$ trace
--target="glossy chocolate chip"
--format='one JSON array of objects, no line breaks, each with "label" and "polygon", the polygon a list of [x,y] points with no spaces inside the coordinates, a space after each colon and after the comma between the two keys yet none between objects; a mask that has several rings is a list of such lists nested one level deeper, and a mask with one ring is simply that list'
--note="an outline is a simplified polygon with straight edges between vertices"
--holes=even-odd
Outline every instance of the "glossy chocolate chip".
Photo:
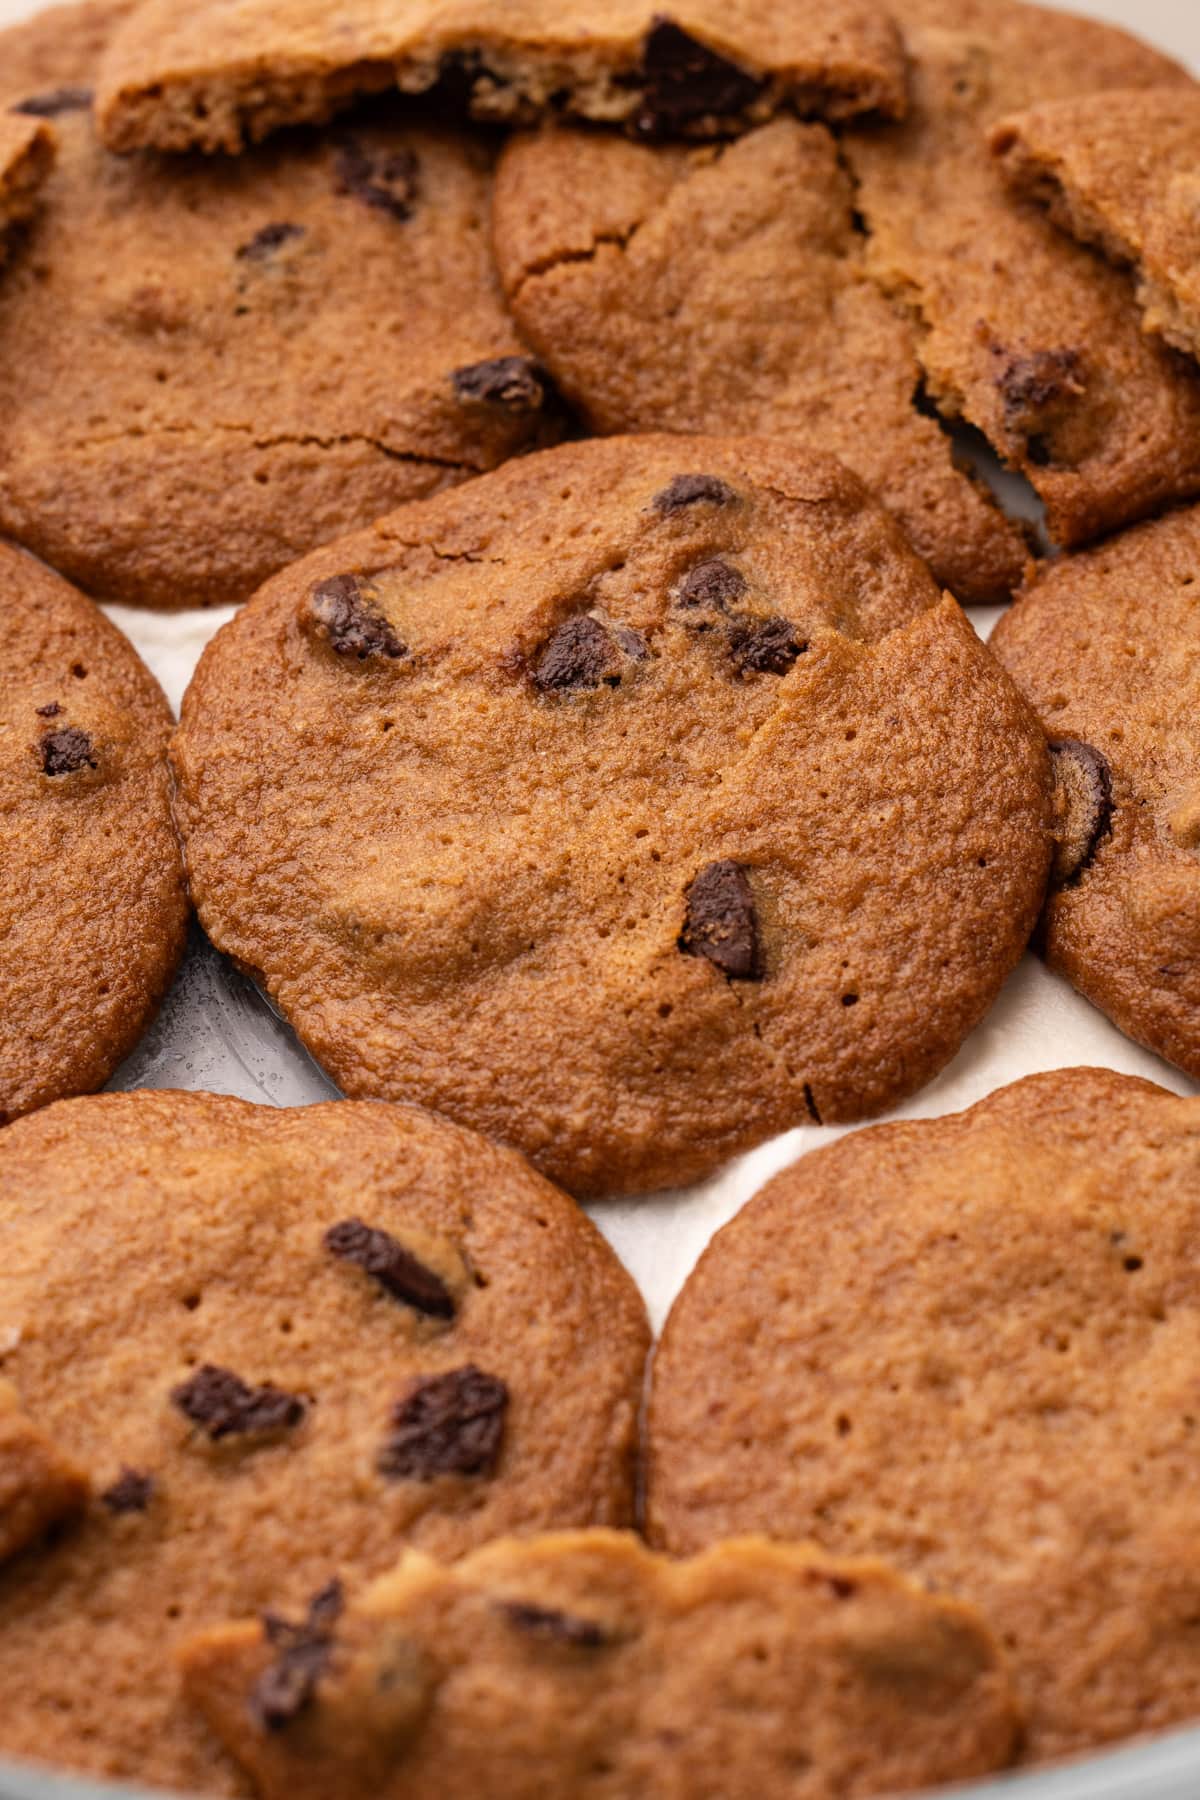
[{"label": "glossy chocolate chip", "polygon": [[747,583],[739,571],[722,560],[712,559],[695,566],[681,580],[676,591],[676,599],[679,606],[688,609],[704,609],[723,610],[744,596],[747,590]]},{"label": "glossy chocolate chip", "polygon": [[10,110],[16,113],[39,118],[51,119],[72,112],[86,110],[91,107],[93,98],[92,90],[75,86],[64,86],[57,89],[25,99],[12,106]]},{"label": "glossy chocolate chip", "polygon": [[77,772],[86,767],[95,768],[97,764],[92,739],[87,733],[76,727],[66,727],[42,737],[39,747],[43,773],[50,777],[58,777]]},{"label": "glossy chocolate chip", "polygon": [[311,624],[339,656],[357,658],[360,662],[372,658],[395,659],[406,655],[406,647],[362,580],[354,574],[342,574],[318,583],[308,596],[307,609]]},{"label": "glossy chocolate chip", "polygon": [[269,1385],[250,1387],[231,1371],[206,1363],[187,1381],[175,1387],[170,1396],[173,1405],[214,1442],[232,1436],[253,1436],[271,1434],[300,1425],[307,1410],[304,1400]]},{"label": "glossy chocolate chip", "polygon": [[614,636],[600,622],[585,614],[568,618],[545,642],[532,665],[531,678],[536,688],[545,693],[575,692],[597,688],[602,684],[618,686],[621,678],[621,652]]},{"label": "glossy chocolate chip", "polygon": [[725,482],[715,476],[703,474],[681,474],[674,477],[665,488],[655,495],[652,505],[661,515],[670,516],[686,508],[701,504],[728,506],[736,501],[737,495]]},{"label": "glossy chocolate chip", "polygon": [[748,617],[732,621],[729,631],[729,648],[734,667],[744,674],[786,674],[807,647],[787,618],[775,616],[763,619]]},{"label": "glossy chocolate chip", "polygon": [[395,1238],[382,1229],[370,1227],[355,1218],[339,1222],[327,1231],[324,1238],[325,1247],[333,1256],[361,1267],[393,1298],[428,1316],[449,1320],[455,1317],[456,1307],[452,1294],[438,1275],[423,1264]]},{"label": "glossy chocolate chip", "polygon": [[261,1726],[270,1731],[281,1731],[308,1708],[332,1657],[335,1627],[345,1605],[341,1583],[335,1578],[311,1600],[306,1619],[297,1625],[272,1612],[263,1616],[263,1627],[266,1640],[280,1652],[256,1683],[250,1702],[251,1713]]},{"label": "glossy chocolate chip", "polygon": [[705,958],[731,979],[759,980],[763,973],[754,898],[745,869],[733,860],[722,860],[705,865],[696,875],[687,892],[685,922],[679,942],[684,953]]},{"label": "glossy chocolate chip", "polygon": [[454,371],[451,378],[458,399],[465,404],[482,405],[516,416],[532,415],[544,410],[551,390],[549,379],[533,360],[518,356],[506,356],[465,366]]},{"label": "glossy chocolate chip", "polygon": [[364,204],[402,222],[410,218],[416,203],[419,178],[419,163],[415,154],[407,148],[389,152],[369,152],[357,138],[346,138],[340,147],[335,166],[339,190],[353,196]]},{"label": "glossy chocolate chip", "polygon": [[470,1364],[443,1374],[416,1380],[393,1408],[392,1429],[377,1457],[378,1470],[387,1478],[428,1481],[442,1475],[490,1476],[496,1467],[502,1442],[509,1399],[507,1384]]},{"label": "glossy chocolate chip", "polygon": [[549,1643],[584,1649],[605,1648],[612,1641],[603,1626],[594,1621],[577,1617],[555,1609],[522,1602],[507,1601],[500,1603],[502,1612],[512,1627],[523,1635]]},{"label": "glossy chocolate chip", "polygon": [[285,244],[306,235],[304,226],[283,221],[267,223],[249,240],[237,249],[236,255],[239,259],[253,262],[264,261]]},{"label": "glossy chocolate chip", "polygon": [[1104,755],[1086,742],[1065,738],[1050,741],[1050,749],[1056,782],[1057,821],[1055,830],[1056,846],[1051,875],[1052,886],[1061,888],[1076,883],[1094,859],[1100,844],[1111,831],[1114,806],[1111,769]]},{"label": "glossy chocolate chip", "polygon": [[147,1510],[156,1491],[156,1484],[152,1476],[124,1466],[116,1481],[99,1495],[103,1505],[114,1514],[139,1513]]},{"label": "glossy chocolate chip", "polygon": [[641,77],[644,99],[634,123],[640,133],[651,136],[668,135],[705,122],[728,122],[745,113],[762,94],[766,83],[697,41],[668,18],[660,17],[653,24],[643,46]]}]

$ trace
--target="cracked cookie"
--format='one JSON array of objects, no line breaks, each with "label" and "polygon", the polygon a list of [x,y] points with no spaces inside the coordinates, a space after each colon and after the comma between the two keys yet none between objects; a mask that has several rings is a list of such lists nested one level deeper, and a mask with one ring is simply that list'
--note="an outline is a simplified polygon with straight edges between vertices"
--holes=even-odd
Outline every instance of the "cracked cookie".
[{"label": "cracked cookie", "polygon": [[1118,264],[1135,266],[1145,328],[1195,358],[1200,351],[1200,88],[1182,86],[1091,95],[1059,101],[1002,122],[992,133],[991,148],[1006,179],[1020,195],[1046,206],[1056,225],[1086,243],[1096,245]]},{"label": "cracked cookie", "polygon": [[246,1794],[238,1769],[183,1703],[171,1650],[197,1630],[270,1607],[281,1655],[291,1642],[284,1624],[336,1577],[352,1584],[386,1572],[409,1543],[449,1560],[498,1535],[569,1526],[624,1526],[632,1519],[635,1435],[649,1329],[635,1287],[586,1216],[512,1154],[416,1109],[340,1103],[286,1111],[209,1095],[139,1092],[61,1103],[0,1133],[0,1755],[193,1794]]},{"label": "cracked cookie", "polygon": [[1049,859],[1049,773],[1042,734],[1013,687],[883,511],[839,464],[766,440],[649,437],[595,439],[530,457],[332,545],[273,580],[208,649],[187,696],[173,754],[193,895],[211,937],[260,981],[337,1083],[354,1096],[416,1099],[517,1146],[572,1192],[635,1191],[692,1181],[737,1152],[808,1118],[851,1119],[892,1104],[940,1069],[992,1001],[1035,924]]},{"label": "cracked cookie", "polygon": [[[564,421],[550,386],[522,347],[500,299],[487,240],[491,152],[480,140],[358,116],[332,135],[301,132],[237,160],[116,158],[96,146],[86,92],[31,79],[28,26],[17,29],[18,56],[0,39],[0,82],[10,106],[54,108],[61,153],[39,216],[0,283],[0,527],[96,595],[165,607],[243,600],[264,577],[309,549],[408,500],[494,466],[509,455],[560,436]],[[53,11],[32,22],[48,37],[65,28]]]},{"label": "cracked cookie", "polygon": [[479,118],[508,123],[558,112],[654,135],[711,135],[766,118],[785,105],[836,119],[876,111],[895,118],[905,110],[905,71],[898,35],[887,10],[869,0],[780,0],[734,10],[716,0],[683,0],[664,13],[650,0],[432,0],[343,0],[335,15],[319,0],[290,0],[285,12],[269,0],[212,0],[183,12],[174,0],[146,0],[114,42],[102,73],[97,105],[102,131],[111,148],[237,149],[286,123],[326,120],[357,94],[398,87],[414,95],[440,85]]},{"label": "cracked cookie", "polygon": [[989,1773],[1012,1760],[1018,1723],[1004,1656],[979,1615],[950,1598],[928,1594],[874,1561],[833,1559],[815,1550],[750,1538],[724,1543],[684,1564],[655,1557],[633,1536],[594,1531],[493,1543],[447,1568],[415,1552],[364,1592],[317,1602],[303,1623],[280,1630],[275,1616],[198,1635],[183,1646],[184,1691],[252,1779],[261,1800],[399,1800],[435,1792],[441,1800],[535,1800],[638,1795],[639,1800],[747,1800],[762,1794],[799,1800],[861,1800]]},{"label": "cracked cookie", "polygon": [[1006,597],[1019,582],[1029,553],[1023,537],[968,475],[956,467],[946,435],[923,410],[914,325],[865,277],[863,236],[855,226],[853,189],[827,129],[779,119],[728,146],[695,150],[642,146],[595,134],[556,130],[514,141],[500,161],[495,190],[494,235],[500,275],[519,326],[593,430],[760,433],[840,456],[899,518],[940,581],[965,602]]},{"label": "cracked cookie", "polygon": [[1037,103],[1087,92],[1191,83],[1172,61],[1112,27],[1004,0],[893,0],[912,58],[913,102],[903,126],[850,132],[842,140],[869,235],[867,270],[914,317],[929,400],[949,419],[962,419],[981,430],[1007,464],[1027,478],[1044,503],[1050,536],[1063,546],[1077,545],[1146,515],[1166,501],[1200,491],[1200,373],[1142,333],[1129,277],[1055,229],[1038,206],[1011,195],[988,152],[987,129],[1009,114]]},{"label": "cracked cookie", "polygon": [[182,866],[172,823],[166,753],[172,718],[159,687],[127,641],[91,602],[23,551],[0,542],[0,1121],[57,1099],[101,1087],[153,1017],[182,952],[187,914]]},{"label": "cracked cookie", "polygon": [[1050,738],[1059,775],[1059,849],[1041,934],[1046,960],[1129,1035],[1200,1079],[1200,668],[1200,509],[1191,506],[1046,568],[995,630],[992,646],[1032,704]]},{"label": "cracked cookie", "polygon": [[681,1555],[747,1530],[814,1540],[830,1555],[881,1555],[911,1575],[978,1605],[1011,1653],[1030,1760],[1055,1758],[1194,1718],[1200,1709],[1196,1366],[1200,1347],[1200,1103],[1109,1071],[1078,1069],[1024,1079],[956,1117],[867,1129],[804,1158],[775,1179],[714,1239],[676,1302],[657,1352],[649,1416],[648,1522],[652,1543]]},{"label": "cracked cookie", "polygon": [[6,259],[8,237],[17,227],[26,223],[35,213],[40,197],[40,192],[53,164],[55,151],[53,134],[44,120],[30,117],[0,116],[0,264]]}]

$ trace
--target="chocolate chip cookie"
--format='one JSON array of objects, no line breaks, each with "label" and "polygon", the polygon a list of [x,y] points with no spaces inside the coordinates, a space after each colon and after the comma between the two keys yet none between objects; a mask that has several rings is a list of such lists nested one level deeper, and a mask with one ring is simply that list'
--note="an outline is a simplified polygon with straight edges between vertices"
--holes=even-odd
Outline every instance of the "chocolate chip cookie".
[{"label": "chocolate chip cookie", "polygon": [[756,1530],[814,1540],[833,1555],[877,1554],[978,1604],[1012,1653],[1034,1761],[1168,1726],[1200,1713],[1200,1653],[1194,1623],[1200,1604],[1195,1374],[1200,1338],[1200,1282],[1194,1248],[1200,1227],[1200,1103],[1104,1070],[1073,1070],[1021,1080],[959,1116],[866,1130],[801,1160],[770,1183],[712,1243],[675,1305],[657,1355],[650,1415],[649,1526],[655,1544],[687,1554],[732,1532]]},{"label": "chocolate chip cookie", "polygon": [[1200,511],[1192,506],[1047,568],[994,633],[993,646],[1042,719],[1060,777],[1060,848],[1042,925],[1046,960],[1130,1035],[1200,1079],[1200,732],[1195,724],[1200,685]]},{"label": "chocolate chip cookie", "polygon": [[991,147],[1004,175],[1019,194],[1046,206],[1055,224],[1086,243],[1096,245],[1116,262],[1135,267],[1145,328],[1193,357],[1200,356],[1200,222],[1200,88],[1183,86],[1092,95],[1052,103],[1000,123],[992,133]]},{"label": "chocolate chip cookie", "polygon": [[985,1011],[1019,955],[1038,912],[1049,854],[1049,769],[1037,721],[890,519],[838,464],[765,440],[597,439],[531,457],[327,548],[270,583],[210,647],[189,690],[173,755],[193,893],[211,937],[261,982],[335,1081],[356,1097],[415,1098],[519,1147],[573,1192],[637,1191],[691,1180],[785,1126],[883,1109],[933,1075]]},{"label": "chocolate chip cookie", "polygon": [[182,951],[187,910],[180,856],[172,824],[166,751],[172,723],[164,696],[126,639],[88,600],[28,555],[0,541],[0,1123],[63,1096],[100,1088],[157,1011]]},{"label": "chocolate chip cookie", "polygon": [[203,1633],[183,1646],[184,1689],[251,1777],[262,1800],[390,1800],[435,1792],[444,1800],[542,1800],[547,1795],[743,1800],[755,1794],[835,1800],[905,1792],[1002,1768],[1016,1749],[1016,1715],[1004,1657],[978,1614],[948,1598],[927,1594],[874,1561],[846,1561],[753,1538],[726,1543],[685,1564],[654,1557],[634,1537],[594,1531],[491,1544],[448,1568],[416,1553],[362,1594],[319,1597],[302,1623],[250,1622]]},{"label": "chocolate chip cookie", "polygon": [[0,1377],[20,1397],[15,1413],[0,1397],[0,1549],[26,1548],[0,1565],[0,1754],[193,1793],[245,1794],[246,1782],[182,1701],[171,1647],[205,1626],[269,1606],[289,1618],[335,1575],[349,1583],[388,1571],[407,1542],[451,1559],[497,1535],[570,1525],[626,1525],[632,1513],[634,1441],[648,1331],[635,1287],[584,1215],[512,1154],[417,1110],[341,1103],[281,1112],[211,1095],[137,1092],[64,1103],[0,1132]]},{"label": "chocolate chip cookie", "polygon": [[841,456],[891,508],[939,580],[966,602],[1006,597],[1019,582],[1029,553],[1018,530],[954,462],[950,444],[923,400],[915,326],[867,277],[852,185],[826,128],[780,119],[727,146],[695,150],[637,145],[602,135],[559,130],[514,140],[497,169],[493,228],[501,277],[519,326],[593,430],[761,433]]},{"label": "chocolate chip cookie", "polygon": [[[486,235],[492,151],[472,138],[357,116],[335,135],[294,134],[239,160],[113,158],[95,144],[86,88],[39,84],[27,26],[18,28],[15,58],[0,38],[0,85],[11,106],[53,112],[61,152],[39,216],[0,286],[0,527],[97,595],[165,607],[241,600],[270,573],[323,540],[560,434],[564,421],[550,385],[523,349],[500,300]],[[66,27],[52,12],[34,21],[48,38]]]},{"label": "chocolate chip cookie", "polygon": [[37,207],[41,188],[51,169],[55,154],[53,133],[45,122],[39,119],[0,116],[0,263],[5,259],[9,235],[32,216]]},{"label": "chocolate chip cookie", "polygon": [[291,0],[285,10],[267,0],[212,0],[182,12],[174,0],[145,0],[111,48],[97,99],[102,130],[111,148],[236,149],[286,123],[327,119],[355,94],[394,87],[417,94],[438,84],[481,118],[509,122],[558,112],[620,125],[645,134],[712,134],[768,117],[784,104],[837,119],[870,110],[898,117],[905,105],[905,73],[898,35],[887,10],[867,0],[779,0],[734,10],[716,0],[684,0],[663,14],[648,0],[406,0],[345,0],[334,15],[318,0]]},{"label": "chocolate chip cookie", "polygon": [[844,143],[869,237],[866,263],[875,280],[912,312],[920,324],[919,348],[928,397],[944,416],[979,427],[1008,465],[1026,476],[1045,504],[1049,533],[1061,545],[1074,546],[1146,515],[1166,501],[1200,491],[1200,373],[1143,334],[1129,277],[1054,228],[1039,207],[1011,195],[988,153],[987,130],[1004,116],[1039,102],[1109,89],[1191,84],[1182,68],[1113,27],[1005,0],[894,0],[912,58],[913,105],[902,126],[847,133]]}]

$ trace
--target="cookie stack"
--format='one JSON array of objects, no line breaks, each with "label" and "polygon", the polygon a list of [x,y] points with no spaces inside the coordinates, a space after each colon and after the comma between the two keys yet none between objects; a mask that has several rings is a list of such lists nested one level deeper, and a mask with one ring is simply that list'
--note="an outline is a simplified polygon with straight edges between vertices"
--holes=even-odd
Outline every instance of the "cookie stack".
[{"label": "cookie stack", "polygon": [[[1200,680],[1200,310],[1193,247],[1200,90],[1177,65],[1118,31],[1006,0],[689,0],[667,16],[636,2],[85,0],[0,35],[0,1687],[0,1755],[181,1793],[317,1800],[716,1796],[867,1800],[1069,1755],[1200,1716],[1195,1474],[1197,1102],[1099,1069],[1027,1079],[951,1119],[867,1128],[787,1169],[714,1240],[673,1308],[643,1404],[651,1330],[634,1281],[576,1202],[694,1183],[792,1126],[868,1121],[928,1084],[986,1015],[1028,944],[1137,1041],[1200,1078],[1200,748],[1188,705]],[[190,1093],[98,1094],[150,1022],[178,967],[192,906],[207,936],[264,990],[347,1099],[297,1112]],[[200,660],[176,727],[153,679],[96,601],[165,609],[240,603]],[[1024,481],[1044,542],[984,485],[985,449]],[[987,648],[961,607],[1013,598]]]}]

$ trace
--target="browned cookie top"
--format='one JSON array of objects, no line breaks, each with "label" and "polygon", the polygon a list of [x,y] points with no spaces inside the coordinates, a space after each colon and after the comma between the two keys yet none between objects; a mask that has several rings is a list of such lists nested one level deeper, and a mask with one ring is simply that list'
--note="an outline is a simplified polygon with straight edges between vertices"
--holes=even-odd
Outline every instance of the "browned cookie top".
[{"label": "browned cookie top", "polygon": [[922,1083],[950,1056],[997,992],[1036,918],[1048,859],[1048,770],[1041,735],[1012,686],[885,515],[838,465],[765,440],[599,439],[528,458],[323,551],[272,582],[208,650],[186,700],[175,755],[193,894],[211,936],[260,978],[331,1075],[352,1095],[417,1098],[521,1147],[572,1191],[638,1190],[688,1181],[773,1132],[808,1119],[861,1117]]},{"label": "browned cookie top", "polygon": [[[357,118],[333,135],[296,134],[240,159],[113,158],[96,145],[86,94],[32,56],[30,26],[16,28],[17,57],[0,40],[0,88],[10,105],[53,113],[62,147],[40,216],[0,285],[0,526],[97,594],[161,606],[242,600],[268,574],[310,548],[407,500],[493,466],[511,453],[557,437],[563,423],[549,385],[523,350],[500,299],[486,238],[491,151],[473,138]],[[71,24],[52,11],[34,22],[49,39]]]},{"label": "browned cookie top", "polygon": [[0,261],[4,260],[8,250],[7,238],[14,228],[26,222],[36,210],[42,187],[53,165],[55,150],[54,135],[44,119],[30,117],[0,116]]},{"label": "browned cookie top", "polygon": [[1053,221],[1071,234],[1104,250],[1114,261],[1135,265],[1146,327],[1186,353],[1200,354],[1200,87],[1180,86],[1082,96],[1050,103],[1002,122],[992,132],[991,147],[1004,175],[1017,192],[1047,206]]},{"label": "browned cookie top", "polygon": [[996,630],[993,646],[1035,708],[1053,745],[1063,787],[1060,834],[1064,842],[1044,918],[1047,960],[1129,1034],[1200,1078],[1200,616],[1200,510],[1193,506],[1047,568]]},{"label": "browned cookie top", "polygon": [[480,117],[508,122],[561,112],[656,135],[709,134],[767,118],[785,103],[835,118],[876,111],[895,117],[905,110],[905,71],[898,35],[887,10],[870,0],[683,0],[664,13],[650,0],[344,0],[334,15],[321,0],[212,0],[181,11],[176,0],[145,0],[113,46],[102,76],[99,111],[105,139],[113,148],[236,149],[283,124],[328,118],[355,94],[392,87],[419,94],[441,80]]},{"label": "browned cookie top", "polygon": [[594,1531],[491,1544],[448,1568],[413,1552],[388,1576],[281,1638],[256,1622],[210,1630],[183,1646],[185,1691],[252,1777],[262,1800],[399,1800],[435,1792],[441,1800],[610,1800],[617,1795],[649,1800],[746,1800],[763,1793],[789,1800],[863,1800],[990,1772],[1011,1759],[1017,1721],[1004,1657],[979,1616],[949,1598],[926,1594],[874,1561],[847,1561],[754,1538],[728,1542],[685,1564],[654,1557],[634,1537]]},{"label": "browned cookie top", "polygon": [[987,150],[987,129],[1007,114],[1038,102],[1087,92],[1187,83],[1187,75],[1167,58],[1112,27],[1004,0],[894,0],[913,60],[913,106],[903,126],[851,132],[844,141],[870,238],[867,265],[876,280],[915,314],[921,326],[920,351],[929,396],[943,414],[979,427],[1004,459],[1028,478],[1045,503],[1051,537],[1072,546],[1142,516],[1166,500],[1200,490],[1200,376],[1142,333],[1129,278],[1055,230],[1038,206],[1012,197]]},{"label": "browned cookie top", "polygon": [[798,1162],[770,1183],[712,1243],[675,1305],[657,1354],[650,1416],[649,1523],[653,1542],[681,1554],[746,1529],[815,1540],[831,1554],[881,1554],[908,1572],[977,1602],[1012,1652],[1034,1761],[1191,1719],[1200,1711],[1197,1431],[1196,1370],[1200,1347],[1200,1104],[1105,1070],[1075,1070],[1026,1079],[956,1117],[864,1131]]},{"label": "browned cookie top", "polygon": [[166,699],[126,639],[90,601],[23,552],[0,542],[0,1122],[60,1097],[99,1088],[139,1037],[164,995],[182,948],[187,909],[179,854],[171,819],[166,750],[171,724]]},{"label": "browned cookie top", "polygon": [[600,431],[760,432],[841,456],[895,512],[939,579],[966,602],[1005,596],[1019,581],[1028,552],[1018,531],[953,462],[950,444],[936,421],[924,415],[915,326],[866,276],[864,239],[855,222],[853,187],[827,130],[779,119],[731,145],[691,151],[563,130],[515,140],[497,169],[494,242],[507,297],[523,332],[592,427]]},{"label": "browned cookie top", "polygon": [[567,1525],[625,1525],[633,1508],[633,1449],[648,1327],[634,1286],[585,1216],[514,1156],[416,1110],[340,1104],[284,1112],[211,1096],[144,1092],[63,1104],[0,1132],[0,1381],[16,1389],[18,1413],[0,1403],[0,1495],[42,1520],[62,1516],[58,1532],[0,1565],[0,1756],[43,1760],[105,1776],[205,1794],[245,1792],[237,1771],[180,1701],[171,1647],[197,1629],[268,1608],[291,1618],[317,1590],[384,1572],[409,1541],[451,1558],[498,1534]]}]

